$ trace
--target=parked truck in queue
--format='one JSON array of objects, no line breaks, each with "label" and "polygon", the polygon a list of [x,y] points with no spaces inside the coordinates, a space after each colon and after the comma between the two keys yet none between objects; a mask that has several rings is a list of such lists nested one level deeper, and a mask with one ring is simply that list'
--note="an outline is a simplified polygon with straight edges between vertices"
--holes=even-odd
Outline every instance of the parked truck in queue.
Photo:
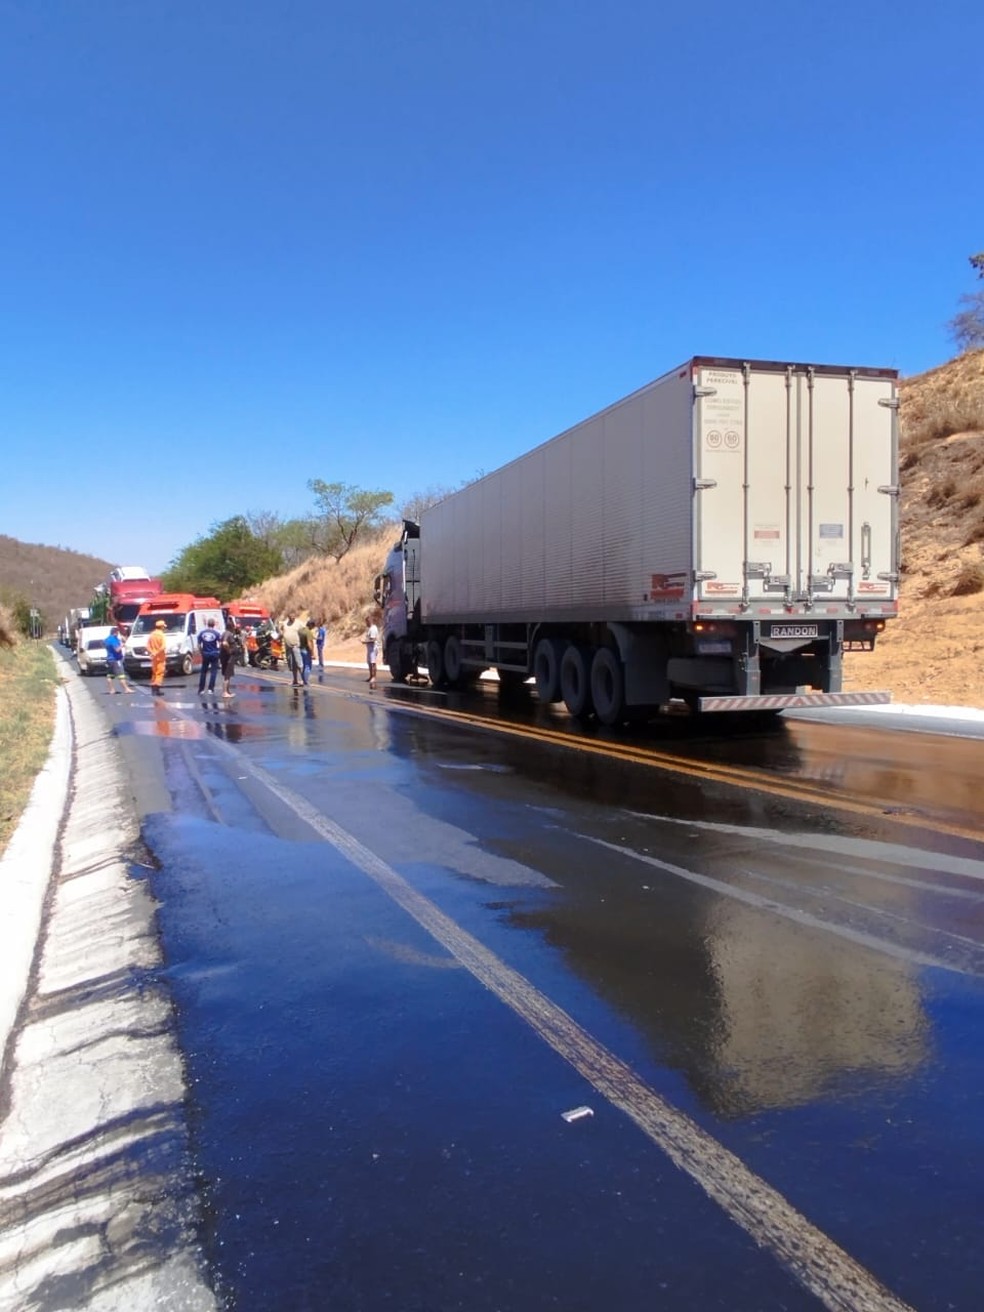
[{"label": "parked truck in queue", "polygon": [[433,684],[460,686],[491,666],[505,684],[533,679],[543,702],[564,702],[570,714],[612,724],[685,704],[694,712],[777,711],[787,707],[887,702],[887,692],[842,692],[842,656],[846,650],[871,650],[886,622],[896,615],[899,581],[897,371],[696,356],[652,383],[426,510],[418,523],[408,521],[375,586],[383,611],[383,656],[395,681],[403,681],[423,663]]},{"label": "parked truck in queue", "polygon": [[151,659],[147,649],[147,638],[163,620],[166,649],[166,672],[189,675],[202,662],[197,637],[211,618],[221,634],[226,625],[220,601],[213,597],[198,597],[192,594],[170,593],[161,594],[142,604],[124,645],[124,668],[131,677],[151,672]]},{"label": "parked truck in queue", "polygon": [[110,623],[118,626],[124,636],[128,635],[142,605],[163,592],[163,585],[160,579],[152,578],[146,570],[139,566],[120,566],[113,570],[106,585],[108,597],[107,618]]}]

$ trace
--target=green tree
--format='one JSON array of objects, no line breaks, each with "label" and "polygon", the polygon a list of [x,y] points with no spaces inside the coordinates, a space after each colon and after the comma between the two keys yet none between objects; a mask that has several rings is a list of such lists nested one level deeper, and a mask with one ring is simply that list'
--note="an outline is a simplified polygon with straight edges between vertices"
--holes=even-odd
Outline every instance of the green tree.
[{"label": "green tree", "polygon": [[316,521],[312,518],[301,518],[285,519],[273,511],[250,511],[245,517],[253,534],[281,555],[281,571],[293,569],[315,553]]},{"label": "green tree", "polygon": [[284,521],[280,526],[274,538],[274,544],[281,554],[284,568],[289,571],[316,553],[315,543],[318,531],[318,521],[313,518],[295,518]]},{"label": "green tree", "polygon": [[225,601],[233,599],[264,579],[277,574],[282,566],[281,554],[253,534],[244,516],[235,516],[213,526],[209,534],[199,538],[180,552],[162,577],[165,590],[191,592],[199,595],[214,595]]},{"label": "green tree", "polygon": [[312,545],[319,554],[333,556],[337,563],[351,549],[360,534],[379,525],[382,521],[382,510],[393,503],[393,493],[386,491],[369,491],[338,482],[328,483],[319,479],[311,479],[307,486],[314,495],[318,512],[313,527]]},{"label": "green tree", "polygon": [[[952,339],[962,352],[984,346],[984,290],[962,295],[959,302],[964,308],[950,321],[948,326]],[[984,251],[969,257],[969,261],[980,279],[984,279]]]},{"label": "green tree", "polygon": [[94,593],[90,603],[90,618],[101,624],[106,624],[109,620],[109,609],[110,599],[105,586],[101,585]]}]

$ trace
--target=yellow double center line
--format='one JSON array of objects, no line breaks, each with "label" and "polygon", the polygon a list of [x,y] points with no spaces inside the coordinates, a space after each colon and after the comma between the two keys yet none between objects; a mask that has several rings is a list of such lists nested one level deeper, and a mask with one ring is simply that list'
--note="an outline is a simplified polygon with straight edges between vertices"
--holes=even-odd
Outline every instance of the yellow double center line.
[{"label": "yellow double center line", "polygon": [[[610,741],[601,741],[535,725],[521,725],[485,717],[471,712],[432,706],[422,706],[392,697],[383,699],[387,711],[435,719],[490,733],[653,769],[676,775],[781,797],[826,810],[863,816],[913,829],[957,837],[981,844],[982,831],[949,820],[893,810],[886,815],[884,802],[856,800],[823,788],[752,769],[688,760],[663,751]],[[319,684],[315,690],[337,696],[346,696],[360,700],[377,701],[371,694]]]}]

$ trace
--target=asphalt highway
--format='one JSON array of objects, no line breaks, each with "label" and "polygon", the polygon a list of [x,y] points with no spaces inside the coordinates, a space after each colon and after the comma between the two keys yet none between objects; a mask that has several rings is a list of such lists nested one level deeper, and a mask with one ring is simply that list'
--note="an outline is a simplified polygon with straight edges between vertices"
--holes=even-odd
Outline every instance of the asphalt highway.
[{"label": "asphalt highway", "polygon": [[[0,1290],[32,1307],[429,1308],[976,1308],[983,1265],[973,1232],[981,1201],[978,1031],[984,970],[984,846],[978,842],[980,766],[961,738],[807,721],[729,737],[674,728],[631,738],[572,737],[561,723],[485,689],[465,703],[417,689],[367,689],[358,670],[336,669],[298,693],[279,676],[240,676],[232,703],[198,698],[192,681],[169,680],[166,698],[107,698],[101,682],[68,678],[75,733],[72,810],[101,797],[109,812],[87,822],[104,855],[61,841],[42,924],[41,961],[80,910],[87,879],[108,877],[84,925],[132,953],[68,990],[36,963],[6,1049],[0,1154]],[[92,1001],[106,1001],[112,1035],[69,1034],[55,1091],[86,1077],[118,1087],[120,1053],[154,1042],[137,1064],[134,1111],[104,1115],[105,1093],[86,1102],[90,1128],[49,1126],[41,1067],[57,998],[74,1027]],[[136,1200],[84,1185],[87,1179],[154,1180]],[[72,1162],[71,1189],[59,1190],[57,1163]],[[44,1167],[45,1189],[26,1187]]]}]

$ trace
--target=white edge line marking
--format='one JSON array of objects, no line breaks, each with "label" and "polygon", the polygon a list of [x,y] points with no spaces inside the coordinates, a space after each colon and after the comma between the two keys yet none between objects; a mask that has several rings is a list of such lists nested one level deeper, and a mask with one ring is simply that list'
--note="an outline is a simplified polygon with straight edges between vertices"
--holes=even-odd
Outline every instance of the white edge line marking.
[{"label": "white edge line marking", "polygon": [[846,838],[838,835],[791,832],[695,819],[691,820],[660,814],[630,810],[623,813],[634,818],[736,836],[815,851],[821,849],[852,857],[916,869],[932,869],[977,880],[984,880],[984,860],[854,837]]},{"label": "white edge line marking", "polygon": [[680,867],[651,856],[590,835],[580,834],[581,838],[632,860],[641,862],[760,910],[764,910],[805,927],[822,931],[911,964],[943,969],[952,972],[978,977],[982,971],[896,944],[872,934],[828,921],[805,911],[706,875]]},{"label": "white edge line marking", "polygon": [[475,939],[358,840],[225,741],[215,738],[211,744],[234,760],[373,881],[515,1013],[613,1105],[621,1110],[761,1247],[768,1249],[787,1270],[827,1308],[842,1312],[913,1312],[908,1306],[713,1137],[663,1099],[633,1071],[523,977]]}]

